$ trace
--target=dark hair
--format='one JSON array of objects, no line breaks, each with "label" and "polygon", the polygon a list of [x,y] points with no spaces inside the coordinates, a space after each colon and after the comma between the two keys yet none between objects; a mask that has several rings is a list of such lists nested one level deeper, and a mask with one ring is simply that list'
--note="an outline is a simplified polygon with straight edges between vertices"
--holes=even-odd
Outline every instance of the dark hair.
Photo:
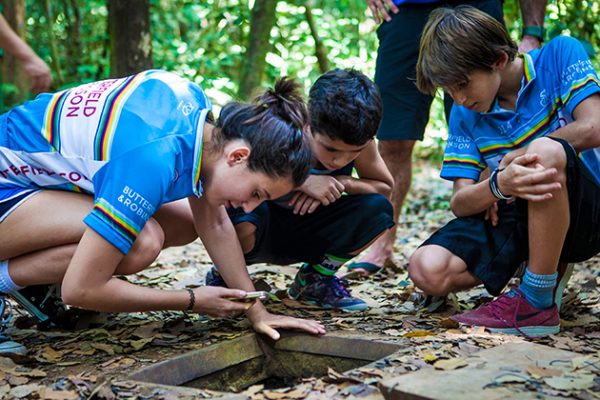
[{"label": "dark hair", "polygon": [[494,64],[499,60],[503,53],[507,54],[511,62],[517,54],[517,46],[511,39],[503,25],[489,15],[471,6],[459,6],[453,9],[441,7],[432,11],[422,34],[420,42],[420,49],[416,72],[416,84],[420,91],[427,94],[435,94],[436,88],[441,87],[447,88],[468,81],[468,75],[476,70],[491,71]]},{"label": "dark hair", "polygon": [[229,141],[239,139],[245,140],[252,150],[248,159],[248,166],[251,170],[261,172],[271,177],[280,177],[291,176],[295,186],[302,184],[308,175],[311,166],[312,158],[310,148],[303,132],[303,128],[307,123],[307,111],[298,84],[292,80],[283,78],[275,83],[274,89],[269,89],[249,104],[236,102],[229,103],[223,107],[216,123],[218,131],[213,141],[214,145],[221,149]]},{"label": "dark hair", "polygon": [[382,113],[382,102],[378,88],[368,77],[358,71],[351,69],[335,69],[324,74],[316,80],[310,90],[308,107],[309,111],[311,130],[316,133],[323,134],[333,139],[338,139],[350,145],[361,145],[366,143],[374,137],[380,124]]}]

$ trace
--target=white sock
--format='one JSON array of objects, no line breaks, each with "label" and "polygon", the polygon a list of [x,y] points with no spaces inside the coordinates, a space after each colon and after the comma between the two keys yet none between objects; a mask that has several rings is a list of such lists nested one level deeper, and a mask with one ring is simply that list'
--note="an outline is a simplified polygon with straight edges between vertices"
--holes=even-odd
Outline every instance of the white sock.
[{"label": "white sock", "polygon": [[8,269],[8,260],[0,261],[0,293],[12,293],[18,291],[24,287],[18,285],[14,282],[10,276]]}]

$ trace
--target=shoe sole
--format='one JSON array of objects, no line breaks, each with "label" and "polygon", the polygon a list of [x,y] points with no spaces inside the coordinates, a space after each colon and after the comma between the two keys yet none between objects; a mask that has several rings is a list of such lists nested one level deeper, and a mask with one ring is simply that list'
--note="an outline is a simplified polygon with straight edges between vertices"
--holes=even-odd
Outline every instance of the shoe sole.
[{"label": "shoe sole", "polygon": [[550,335],[559,333],[560,329],[560,325],[556,326],[541,326],[525,327],[519,328],[520,332],[514,328],[492,328],[486,327],[490,332],[507,334],[519,336],[527,335],[529,337],[542,337]]},{"label": "shoe sole", "polygon": [[27,354],[27,350],[26,347],[18,343],[10,341],[2,343],[0,343],[0,356],[8,356],[12,354],[20,355],[23,356]]},{"label": "shoe sole", "polygon": [[569,280],[573,273],[574,269],[574,264],[568,263],[562,276],[556,287],[554,296],[554,300],[559,312],[561,307],[564,290],[565,290]]}]

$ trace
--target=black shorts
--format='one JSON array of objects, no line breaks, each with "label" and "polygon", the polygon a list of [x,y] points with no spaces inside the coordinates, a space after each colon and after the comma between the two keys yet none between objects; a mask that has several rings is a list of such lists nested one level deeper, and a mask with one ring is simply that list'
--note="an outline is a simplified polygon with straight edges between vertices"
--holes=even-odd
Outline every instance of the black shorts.
[{"label": "black shorts", "polygon": [[377,194],[365,194],[363,195],[345,195],[328,206],[319,206],[314,213],[302,215],[293,214],[292,210],[283,207],[271,201],[264,202],[250,213],[244,213],[242,209],[229,209],[228,212],[234,225],[244,222],[250,222],[256,226],[256,242],[254,248],[245,255],[247,264],[262,263],[285,265],[298,262],[305,262],[313,264],[320,263],[326,254],[343,257],[362,248],[386,230],[394,226],[392,205],[384,196]]},{"label": "black shorts", "polygon": [[[466,263],[469,271],[484,283],[487,290],[494,295],[498,295],[514,275],[520,264],[528,259],[529,255],[527,220],[527,201],[520,199],[509,203],[499,200],[499,224],[494,228],[489,221],[484,219],[485,213],[467,217],[456,218],[436,232],[420,246],[438,245],[447,249]],[[579,158],[573,148],[563,139],[554,139],[562,144],[567,156],[567,186],[569,194],[570,224],[560,257],[563,262],[580,262],[588,259],[600,253],[600,185],[592,174]]]},{"label": "black shorts", "polygon": [[[432,96],[422,94],[415,85],[416,67],[419,49],[420,36],[431,11],[439,7],[454,7],[461,4],[469,4],[489,14],[503,23],[502,0],[450,0],[445,2],[430,4],[403,4],[398,7],[400,11],[396,14],[391,14],[391,21],[382,23],[377,30],[379,45],[376,63],[375,82],[380,89],[383,102],[383,118],[377,136],[379,140],[421,140],[428,121]],[[449,100],[446,104],[447,116],[452,104],[449,96],[445,96]]]}]

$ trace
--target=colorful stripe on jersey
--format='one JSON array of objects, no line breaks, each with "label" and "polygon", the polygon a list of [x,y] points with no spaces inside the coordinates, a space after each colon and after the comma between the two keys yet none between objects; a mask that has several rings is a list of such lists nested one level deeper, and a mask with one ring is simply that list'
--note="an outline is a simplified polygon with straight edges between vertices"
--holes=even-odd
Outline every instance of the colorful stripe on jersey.
[{"label": "colorful stripe on jersey", "polygon": [[567,94],[561,101],[565,104],[573,97],[586,88],[588,84],[592,83],[596,85],[596,86],[600,86],[600,82],[596,76],[589,76],[584,79],[580,81],[575,83],[571,88],[571,89]]},{"label": "colorful stripe on jersey", "polygon": [[102,198],[96,200],[92,213],[96,213],[101,219],[110,224],[119,235],[128,243],[132,244],[138,236],[140,229],[135,226],[130,220]]},{"label": "colorful stripe on jersey", "polygon": [[94,159],[102,161],[110,158],[110,150],[118,120],[120,113],[125,102],[132,93],[135,88],[142,82],[145,75],[143,72],[124,79],[120,86],[113,90],[108,97],[101,112],[97,130],[94,141]]},{"label": "colorful stripe on jersey", "polygon": [[60,115],[65,101],[68,96],[68,90],[65,90],[54,95],[48,107],[45,117],[44,125],[42,128],[42,134],[55,151],[60,152]]},{"label": "colorful stripe on jersey", "polygon": [[198,197],[200,197],[202,193],[201,171],[202,153],[203,147],[202,149],[203,132],[205,121],[209,111],[208,108],[201,111],[198,121],[196,133],[196,140],[194,148],[193,170],[192,175],[193,183],[192,181],[194,194]]},{"label": "colorful stripe on jersey", "polygon": [[478,160],[474,158],[460,157],[455,157],[449,156],[443,160],[443,164],[449,166],[468,167],[466,168],[472,167],[476,167],[476,169],[485,169],[486,165],[483,164]]}]

